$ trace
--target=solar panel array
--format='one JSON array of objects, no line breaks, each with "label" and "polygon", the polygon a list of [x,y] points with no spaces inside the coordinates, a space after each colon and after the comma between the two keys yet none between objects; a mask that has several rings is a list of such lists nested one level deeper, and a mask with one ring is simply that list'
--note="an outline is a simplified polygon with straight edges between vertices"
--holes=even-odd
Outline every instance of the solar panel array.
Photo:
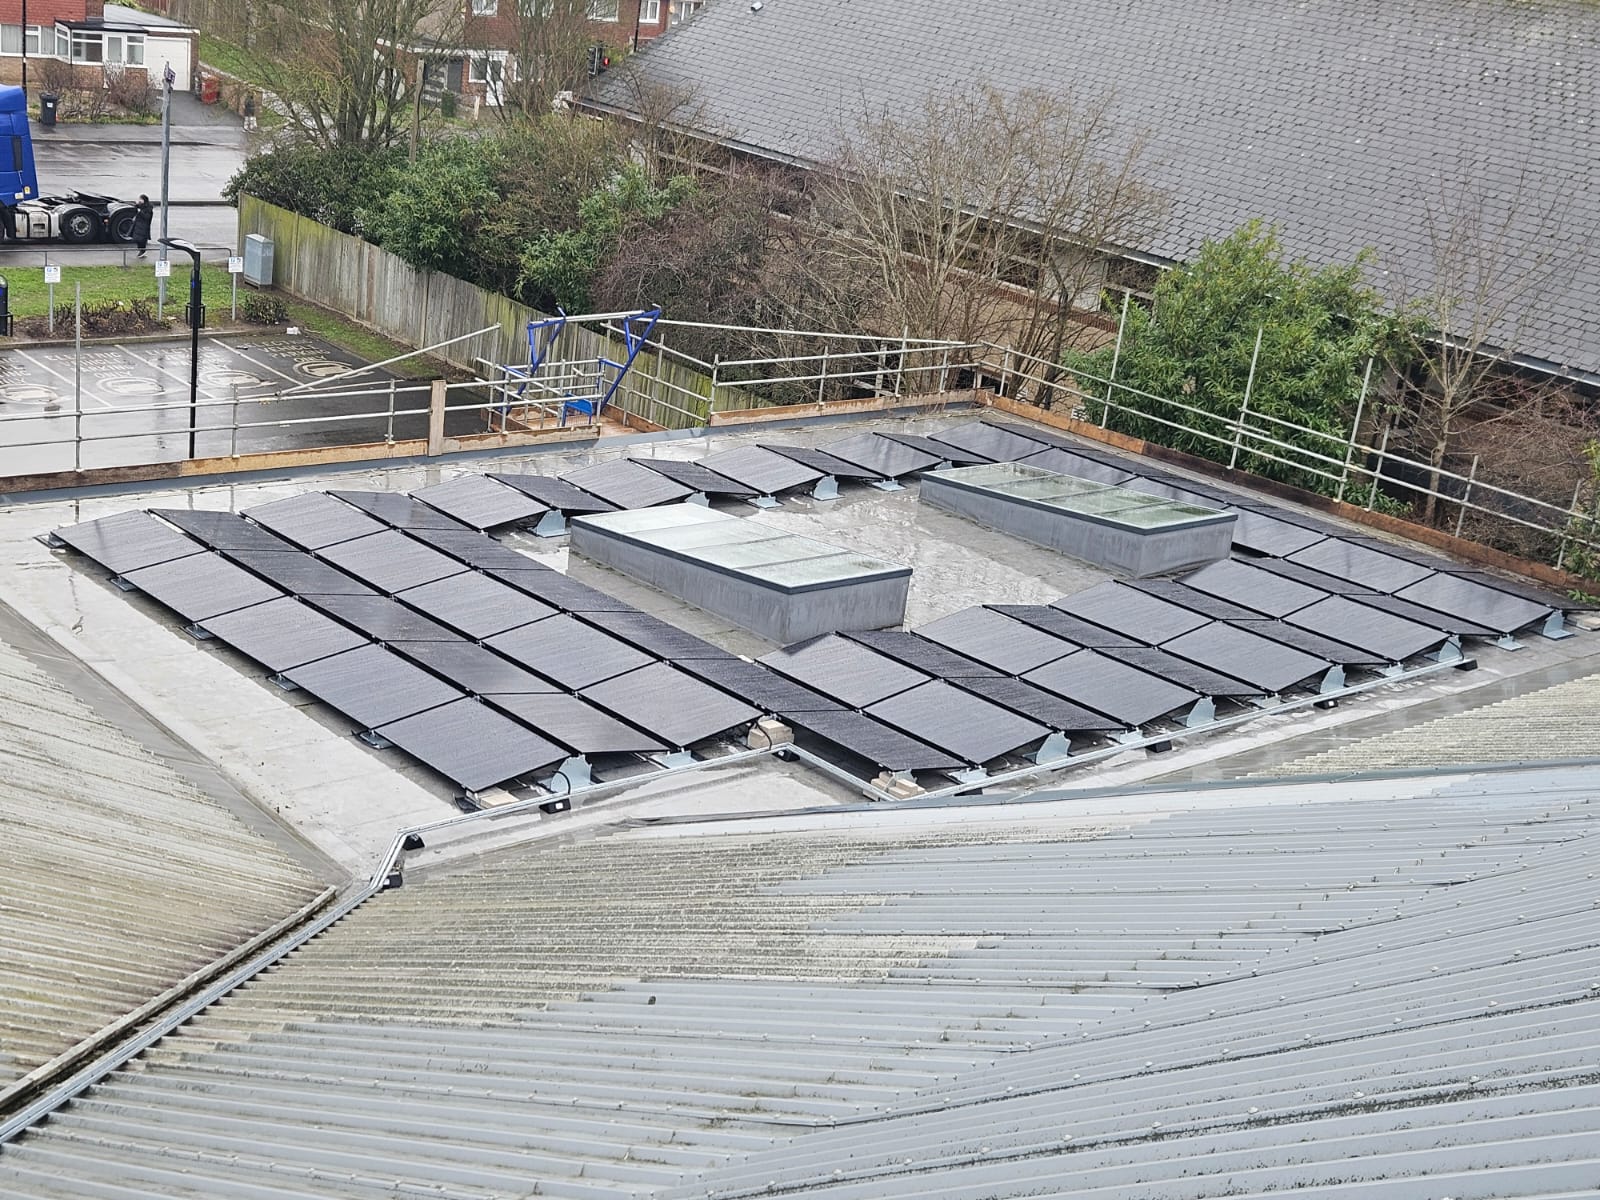
[{"label": "solar panel array", "polygon": [[[394,745],[472,794],[500,784],[545,779],[559,769],[571,780],[586,778],[593,756],[676,753],[738,734],[761,714],[729,689],[675,666],[674,661],[737,662],[728,653],[510,549],[419,499],[399,493],[306,493],[235,513],[167,510],[125,513],[55,531],[54,538],[107,568],[125,590],[142,592],[182,618],[198,636],[215,638],[264,666],[282,685],[299,689],[341,713],[371,743]],[[453,504],[479,503],[481,487],[450,489]]]}]

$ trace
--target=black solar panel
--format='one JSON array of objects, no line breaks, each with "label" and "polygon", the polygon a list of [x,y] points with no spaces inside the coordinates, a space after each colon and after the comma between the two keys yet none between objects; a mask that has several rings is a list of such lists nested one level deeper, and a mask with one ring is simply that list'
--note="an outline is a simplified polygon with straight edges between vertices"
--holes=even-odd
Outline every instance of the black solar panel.
[{"label": "black solar panel", "polygon": [[822,478],[824,472],[803,464],[788,454],[782,454],[756,446],[745,446],[716,452],[700,460],[703,466],[740,483],[761,495],[773,495],[788,490],[809,486]]},{"label": "black solar panel", "polygon": [[867,708],[867,714],[972,764],[981,764],[998,757],[1020,751],[1043,740],[1051,731],[1045,726],[945,682],[937,680],[898,694]]},{"label": "black solar panel", "polygon": [[[1303,682],[1320,679],[1330,669],[1331,662],[1258,635],[1239,627],[1217,623],[1181,636],[1165,644],[1163,650],[1237,677],[1267,693],[1276,694]],[[1173,675],[1168,675],[1176,682],[1184,682]]]},{"label": "black solar panel", "polygon": [[549,510],[548,506],[517,490],[484,475],[470,473],[413,491],[410,495],[474,530],[490,529],[535,520]]},{"label": "black solar panel", "polygon": [[1003,676],[960,679],[956,685],[1030,718],[1054,730],[1076,733],[1103,733],[1127,728],[1123,724],[1021,680]]},{"label": "black solar panel", "polygon": [[371,729],[463,697],[461,692],[420,667],[381,646],[366,645],[283,672],[283,677],[356,722],[363,729]]},{"label": "black solar panel", "polygon": [[483,570],[493,569],[524,570],[549,569],[528,556],[521,554],[486,534],[475,531],[412,530],[407,532],[409,536],[449,555],[470,566]]},{"label": "black solar panel", "polygon": [[1340,642],[1380,655],[1388,662],[1400,662],[1420,653],[1437,649],[1449,639],[1444,632],[1381,611],[1342,596],[1332,596],[1285,617],[1287,622]]},{"label": "black solar panel", "polygon": [[1373,590],[1365,585],[1333,576],[1285,559],[1264,558],[1250,561],[1251,565],[1268,572],[1303,584],[1329,594],[1353,596],[1373,594]]},{"label": "black solar panel", "polygon": [[397,593],[397,599],[474,640],[479,640],[554,615],[555,609],[514,588],[480,573],[466,572]]},{"label": "black solar panel", "polygon": [[448,515],[404,493],[398,492],[374,491],[333,490],[329,494],[355,507],[388,525],[398,529],[448,529],[459,530],[467,528]]},{"label": "black solar panel", "polygon": [[1110,466],[1071,451],[1051,447],[1029,456],[1016,460],[1022,464],[1074,477],[1112,485],[1120,485],[1138,478],[1130,472],[1115,466]]},{"label": "black solar panel", "polygon": [[1372,594],[1352,597],[1356,603],[1426,626],[1459,636],[1479,638],[1495,638],[1500,636],[1500,631],[1460,615],[1442,611],[1393,596]]},{"label": "black solar panel", "polygon": [[959,769],[966,765],[960,760],[867,716],[842,709],[795,714],[789,721],[796,727],[810,732],[852,754],[888,771],[943,771]]},{"label": "black solar panel", "polygon": [[1543,588],[1525,581],[1508,579],[1499,575],[1457,568],[1450,572],[1458,577],[1546,607],[1554,611],[1578,611],[1591,610],[1598,607],[1595,603],[1575,600],[1568,595]]},{"label": "black solar panel", "polygon": [[567,747],[575,754],[586,755],[660,752],[668,748],[661,741],[621,721],[614,715],[579,697],[560,692],[494,696],[493,703],[548,738]]},{"label": "black solar panel", "polygon": [[587,619],[592,624],[660,658],[672,661],[706,658],[733,658],[732,654],[659,618],[640,612],[592,613]]},{"label": "black solar panel", "polygon": [[489,638],[487,644],[507,657],[572,690],[580,689],[654,661],[651,656],[567,614],[562,614]]},{"label": "black solar panel", "polygon": [[604,612],[634,612],[633,607],[625,602],[571,578],[563,573],[549,568],[541,568],[529,561],[530,569],[509,570],[491,569],[487,574],[552,606],[571,612],[597,613]]},{"label": "black solar panel", "polygon": [[266,552],[231,550],[221,552],[227,557],[287,592],[303,596],[326,595],[376,595],[373,588],[307,552],[297,551],[282,552],[274,551]]},{"label": "black solar panel", "polygon": [[389,530],[324,548],[317,553],[320,557],[383,592],[393,593],[467,571],[461,562],[395,530]]},{"label": "black solar panel", "polygon": [[464,699],[384,726],[376,732],[413,757],[471,793],[536,774],[563,761],[568,755],[560,748],[515,721],[478,702]]},{"label": "black solar panel", "polygon": [[887,478],[898,478],[920,472],[939,465],[943,457],[924,452],[874,433],[862,433],[823,446],[826,452]]},{"label": "black solar panel", "polygon": [[894,432],[880,432],[879,435],[939,460],[947,461],[954,466],[980,465],[993,461],[985,455],[938,441],[926,436]]},{"label": "black solar panel", "polygon": [[201,625],[204,630],[275,672],[282,671],[366,645],[365,638],[315,609],[292,598],[285,597],[207,619]]},{"label": "black solar panel", "polygon": [[1045,443],[1017,432],[980,421],[971,421],[935,432],[931,436],[933,440],[956,449],[982,455],[990,461],[1009,462],[1035,454],[1046,447]]},{"label": "black solar panel", "polygon": [[54,536],[72,548],[94,560],[116,575],[204,552],[204,546],[145,512],[126,512],[54,530]]},{"label": "black solar panel", "polygon": [[762,664],[853,708],[860,708],[927,681],[930,677],[836,634],[828,634],[770,653],[759,660]]},{"label": "black solar panel", "polygon": [[1272,557],[1285,557],[1313,546],[1326,539],[1326,535],[1269,515],[1243,508],[1235,508],[1236,518],[1233,533],[1233,544],[1251,552]]},{"label": "black solar panel", "polygon": [[1325,598],[1329,593],[1238,560],[1225,560],[1209,565],[1184,577],[1184,582],[1191,587],[1224,600],[1248,607],[1258,613],[1273,617],[1281,617]]},{"label": "black solar panel", "polygon": [[558,689],[553,684],[513,663],[485,647],[463,640],[447,641],[393,642],[390,648],[431,671],[468,693],[488,696],[506,694],[554,692]]},{"label": "black solar panel", "polygon": [[736,658],[686,660],[678,664],[683,670],[706,680],[766,712],[780,714],[837,709],[841,707],[838,702],[755,663]]},{"label": "black solar panel", "polygon": [[1069,614],[1049,605],[1011,605],[999,604],[986,606],[990,609],[1077,645],[1093,648],[1140,645],[1144,643]]},{"label": "black solar panel", "polygon": [[564,480],[602,499],[617,508],[635,509],[684,500],[693,494],[692,490],[642,466],[623,459],[614,459],[578,469],[563,475]]},{"label": "black solar panel", "polygon": [[1075,644],[989,608],[969,608],[921,626],[915,631],[918,635],[1007,674],[1020,674],[1071,653],[1078,648]]},{"label": "black solar panel", "polygon": [[[1175,652],[1149,647],[1112,648],[1102,651],[1106,656],[1149,673],[1201,695],[1217,698],[1241,698],[1260,695],[1264,689],[1259,685],[1246,682],[1234,673],[1225,673],[1191,661]],[[1197,637],[1218,626],[1212,624],[1167,644],[1175,647],[1183,643],[1185,637]]]},{"label": "black solar panel", "polygon": [[1241,510],[1261,514],[1330,537],[1345,537],[1349,532],[1348,528],[1337,523],[1316,515],[1262,501],[1258,498],[1246,493],[1228,491],[1221,493],[1230,498],[1232,506]]},{"label": "black solar panel", "polygon": [[245,510],[246,516],[299,546],[313,550],[383,531],[386,526],[355,508],[322,492],[309,492]]},{"label": "black solar panel", "polygon": [[292,551],[298,548],[234,512],[172,509],[152,509],[152,513],[187,533],[211,548],[225,550]]},{"label": "black solar panel", "polygon": [[124,581],[155,599],[188,621],[194,622],[283,597],[281,591],[217,554],[206,553],[184,557],[122,573]]},{"label": "black solar panel", "polygon": [[1094,651],[1086,650],[1028,673],[1025,679],[1077,703],[1113,717],[1129,726],[1139,726],[1188,708],[1201,698],[1198,694]]},{"label": "black solar panel", "polygon": [[1461,564],[1445,556],[1406,545],[1389,542],[1381,539],[1363,535],[1344,533],[1341,537],[1352,544],[1377,551],[1432,571],[1451,571],[1459,569]]},{"label": "black solar panel", "polygon": [[1349,667],[1380,667],[1390,661],[1381,655],[1334,640],[1279,620],[1259,620],[1236,623],[1234,627],[1282,644],[1338,665]]},{"label": "black solar panel", "polygon": [[569,515],[613,511],[614,506],[560,479],[536,474],[502,473],[490,473],[488,477],[520,491],[550,508]]},{"label": "black solar panel", "polygon": [[1126,581],[1126,585],[1149,595],[1215,620],[1243,620],[1254,619],[1261,614],[1256,610],[1227,600],[1189,586],[1189,576],[1181,580],[1157,579],[1135,579]]},{"label": "black solar panel", "polygon": [[1465,618],[1503,634],[1509,634],[1535,623],[1544,621],[1552,612],[1551,607],[1518,597],[1459,576],[1441,573],[1430,576],[1400,591],[1397,598],[1416,603],[1431,609]]},{"label": "black solar panel", "polygon": [[308,595],[305,600],[375,640],[386,642],[442,641],[451,642],[461,640],[459,635],[390,598],[381,596]]},{"label": "black solar panel", "polygon": [[1344,538],[1328,538],[1289,556],[1291,561],[1335,576],[1362,584],[1377,592],[1390,594],[1431,574],[1431,570],[1387,553],[1356,544]]},{"label": "black solar panel", "polygon": [[825,451],[807,447],[798,447],[773,443],[759,443],[758,448],[778,454],[823,475],[829,475],[839,479],[874,480],[884,478],[878,472],[840,458]]},{"label": "black solar panel", "polygon": [[876,630],[872,631],[847,631],[842,636],[937,678],[966,678],[982,676],[1001,677],[996,670],[916,634],[897,631]]},{"label": "black solar panel", "polygon": [[654,663],[583,690],[584,697],[654,735],[673,748],[682,748],[748,724],[761,716],[759,710],[666,663]]},{"label": "black solar panel", "polygon": [[655,472],[680,485],[708,496],[727,496],[737,498],[748,498],[757,494],[755,490],[705,467],[698,463],[678,460],[637,458],[628,460]]},{"label": "black solar panel", "polygon": [[1107,582],[1053,602],[1053,607],[1149,644],[1158,644],[1208,623],[1211,618],[1117,582]]}]

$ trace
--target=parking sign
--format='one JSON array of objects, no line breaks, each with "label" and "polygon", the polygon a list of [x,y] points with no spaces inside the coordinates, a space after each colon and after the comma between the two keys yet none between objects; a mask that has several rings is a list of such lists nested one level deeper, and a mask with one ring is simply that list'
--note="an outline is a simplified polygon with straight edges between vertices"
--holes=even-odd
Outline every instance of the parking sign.
[{"label": "parking sign", "polygon": [[171,276],[171,262],[164,260],[157,260],[154,265],[156,278],[166,278]]},{"label": "parking sign", "polygon": [[244,260],[242,256],[230,256],[227,261],[227,269],[230,274],[239,274],[243,272],[244,268]]},{"label": "parking sign", "polygon": [[44,281],[47,283],[59,283],[61,279],[61,267],[58,265],[45,265],[43,269],[44,275]]}]

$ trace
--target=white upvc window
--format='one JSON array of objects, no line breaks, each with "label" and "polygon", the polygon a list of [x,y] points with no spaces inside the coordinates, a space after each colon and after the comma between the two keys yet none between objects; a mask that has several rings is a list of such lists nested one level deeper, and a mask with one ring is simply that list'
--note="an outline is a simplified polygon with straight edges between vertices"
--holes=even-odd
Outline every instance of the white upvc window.
[{"label": "white upvc window", "polygon": [[145,63],[145,34],[127,34],[126,39],[126,61],[128,65],[142,67]]},{"label": "white upvc window", "polygon": [[670,21],[671,25],[677,25],[697,14],[703,6],[705,0],[670,0],[669,7]]},{"label": "white upvc window", "polygon": [[498,0],[471,0],[471,11],[474,16],[492,17],[498,15]]},{"label": "white upvc window", "polygon": [[620,0],[589,0],[588,11],[588,19],[599,22],[617,22],[620,18]]},{"label": "white upvc window", "polygon": [[85,30],[73,30],[70,36],[70,61],[74,63],[89,64],[97,64],[104,61],[105,46],[99,31]]},{"label": "white upvc window", "polygon": [[650,25],[659,24],[661,17],[661,6],[662,0],[641,0],[641,10],[640,23]]}]

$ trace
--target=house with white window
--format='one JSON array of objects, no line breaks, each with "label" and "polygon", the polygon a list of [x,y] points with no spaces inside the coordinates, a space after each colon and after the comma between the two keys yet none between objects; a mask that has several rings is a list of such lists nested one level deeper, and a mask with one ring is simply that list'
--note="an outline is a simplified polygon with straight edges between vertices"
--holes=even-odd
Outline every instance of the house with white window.
[{"label": "house with white window", "polygon": [[36,90],[44,63],[69,64],[77,86],[92,86],[113,76],[134,72],[159,88],[164,69],[171,66],[176,90],[192,88],[198,71],[198,30],[169,18],[93,0],[0,0],[0,82],[22,83]]}]

